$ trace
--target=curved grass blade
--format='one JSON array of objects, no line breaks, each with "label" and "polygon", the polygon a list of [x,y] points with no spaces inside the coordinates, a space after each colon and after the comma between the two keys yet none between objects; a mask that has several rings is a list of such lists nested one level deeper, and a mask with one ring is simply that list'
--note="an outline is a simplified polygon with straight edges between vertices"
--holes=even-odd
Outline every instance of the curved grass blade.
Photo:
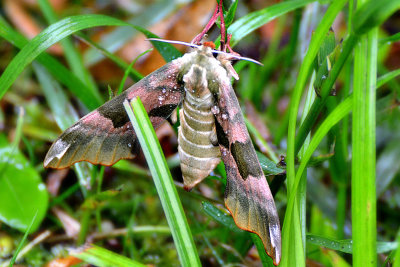
[{"label": "curved grass blade", "polygon": [[[316,235],[308,234],[307,235],[307,242],[312,244],[330,249],[346,253],[352,254],[353,252],[353,243],[351,239],[342,240],[338,240],[325,237]],[[377,242],[377,248],[376,253],[386,253],[394,250],[399,247],[397,243],[398,242]]]},{"label": "curved grass blade", "polygon": [[154,131],[147,114],[142,104],[139,99],[134,99],[130,104],[126,101],[123,103],[134,128],[152,174],[157,191],[167,219],[182,266],[201,266],[197,251],[193,239],[190,229],[173,181],[160,145]]},{"label": "curved grass blade", "polygon": [[[39,56],[43,52],[52,45],[77,31],[98,26],[130,26],[130,24],[114,18],[102,15],[79,15],[66,18],[56,23],[51,25],[34,38],[26,45],[21,50],[13,59],[0,77],[0,100],[9,88],[26,66]],[[97,100],[101,101],[103,100],[99,99]]]},{"label": "curved grass blade", "polygon": [[124,75],[122,79],[121,80],[118,90],[117,95],[118,95],[123,91],[123,87],[128,76],[132,68],[132,67],[137,61],[139,59],[144,55],[152,51],[152,49],[148,49],[140,54],[129,64],[124,73]]},{"label": "curved grass blade", "polygon": [[[394,258],[395,260],[393,267],[400,267],[400,245],[398,245],[397,250],[396,250]],[[400,231],[398,231],[397,236],[397,243],[400,244]]]},{"label": "curved grass blade", "polygon": [[293,0],[279,3],[257,11],[250,13],[243,17],[235,21],[228,29],[228,33],[232,34],[231,42],[230,43],[232,47],[239,41],[249,34],[263,25],[276,18],[287,13],[296,9],[304,6],[315,1],[316,0]]},{"label": "curved grass blade", "polygon": [[[59,81],[67,87],[88,109],[93,110],[99,106],[104,102],[97,99],[90,89],[69,70],[57,60],[53,57],[45,53],[40,54],[36,60],[46,67],[49,72]],[[21,50],[28,42],[28,40],[9,26],[4,19],[0,15],[0,36]]]},{"label": "curved grass blade", "polygon": [[[167,63],[177,58],[182,56],[182,54],[175,47],[168,43],[155,41],[150,41],[153,45],[160,53]],[[149,31],[141,27],[137,26],[133,26],[135,29],[143,33],[147,38],[151,38],[160,39],[160,37]]]},{"label": "curved grass blade", "polygon": [[[65,57],[73,73],[91,89],[93,93],[99,96],[99,92],[96,84],[88,69],[85,68],[83,61],[78,51],[75,47],[73,43],[71,38],[67,37],[60,42],[63,48]],[[49,0],[38,0],[38,3],[44,16],[49,24],[56,23],[59,19],[52,6],[50,5]]]},{"label": "curved grass blade", "polygon": [[[148,28],[152,25],[162,20],[176,10],[183,2],[181,1],[169,1],[164,0],[160,1],[153,1],[154,3],[141,12],[130,19],[127,22],[133,25],[141,25],[141,27]],[[137,35],[137,31],[132,28],[117,28],[109,33],[105,34],[99,42],[99,46],[112,53],[115,52],[128,42],[130,40]],[[92,48],[87,50],[83,55],[85,64],[88,68],[89,67],[97,63],[104,58],[99,52]],[[187,3],[187,0],[183,1]]]},{"label": "curved grass blade", "polygon": [[[295,172],[295,137],[297,117],[299,107],[302,93],[313,66],[314,60],[325,37],[334,20],[342,9],[347,1],[343,0],[338,0],[333,2],[329,7],[312,37],[307,53],[301,66],[299,73],[290,103],[287,152],[287,174],[288,196],[294,201],[288,204],[294,205],[297,188],[295,189],[294,184],[298,185],[297,175]],[[291,210],[287,209],[283,226],[282,234],[283,238],[282,247],[282,266],[304,266],[305,259],[302,250],[301,231],[299,221],[298,210],[292,208]],[[294,251],[296,252],[294,257]]]},{"label": "curved grass blade", "polygon": [[[88,45],[99,51],[99,53],[100,53],[105,56],[113,62],[122,69],[125,70],[127,69],[129,65],[122,59],[114,54],[111,53],[102,47],[98,44],[89,39],[88,37],[80,32],[79,32],[75,34],[76,39],[77,38]],[[130,77],[136,82],[142,79],[144,76],[136,70],[131,68],[129,72]]]},{"label": "curved grass blade", "polygon": [[218,208],[209,202],[204,201],[202,204],[204,212],[213,219],[230,230],[234,232],[241,233],[246,233],[245,231],[237,227],[233,220],[232,216],[228,215],[227,213],[222,211]]},{"label": "curved grass blade", "polygon": [[[327,117],[320,126],[315,133],[309,145],[307,150],[304,154],[296,175],[295,183],[293,187],[294,192],[296,192],[300,183],[301,177],[304,171],[307,167],[309,160],[311,159],[314,152],[322,140],[333,126],[349,114],[352,108],[353,95],[349,95],[346,99],[339,104]],[[291,195],[288,201],[287,212],[290,212],[293,208],[294,197],[295,196]],[[378,81],[383,81],[387,82],[391,79],[386,79],[385,74],[378,79],[377,84],[384,85]],[[393,79],[396,75],[388,75]]]},{"label": "curved grass blade", "polygon": [[101,267],[111,266],[120,267],[143,267],[148,266],[136,261],[135,261],[104,248],[98,246],[92,245],[92,246],[81,251],[72,251],[71,255],[84,261],[90,264]]},{"label": "curved grass blade", "polygon": [[33,225],[36,220],[36,217],[38,213],[38,211],[36,211],[32,219],[30,224],[26,230],[23,237],[22,238],[19,243],[17,247],[11,260],[9,266],[13,266],[23,246],[23,245],[27,239],[28,235],[30,232]]}]

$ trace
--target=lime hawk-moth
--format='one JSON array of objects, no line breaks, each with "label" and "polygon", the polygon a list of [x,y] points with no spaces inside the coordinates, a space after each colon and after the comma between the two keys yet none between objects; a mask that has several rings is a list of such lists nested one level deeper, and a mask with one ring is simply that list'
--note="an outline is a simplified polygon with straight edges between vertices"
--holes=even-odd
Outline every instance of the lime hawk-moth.
[{"label": "lime hawk-moth", "polygon": [[227,53],[214,56],[210,47],[200,46],[192,51],[158,69],[122,93],[81,119],[69,128],[53,143],[44,160],[45,167],[64,168],[80,161],[88,161],[94,164],[111,165],[122,159],[132,158],[138,153],[139,145],[134,131],[123,106],[123,100],[140,97],[155,128],[168,118],[175,109],[180,105],[180,127],[178,131],[179,151],[185,188],[190,189],[210,174],[222,157],[228,178],[225,193],[225,204],[239,228],[256,233],[261,239],[267,253],[273,258],[274,264],[278,265],[281,257],[281,243],[280,224],[274,201],[249,136],[239,104],[231,84],[231,77],[237,76],[230,62],[231,57]]}]

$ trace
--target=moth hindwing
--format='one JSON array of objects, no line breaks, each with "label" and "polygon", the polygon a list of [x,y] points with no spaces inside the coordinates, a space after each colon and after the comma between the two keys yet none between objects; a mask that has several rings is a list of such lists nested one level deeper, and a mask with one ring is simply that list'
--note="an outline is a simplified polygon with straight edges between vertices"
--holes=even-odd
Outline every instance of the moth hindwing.
[{"label": "moth hindwing", "polygon": [[185,188],[190,189],[207,176],[215,168],[221,157],[225,165],[227,176],[227,184],[225,192],[225,205],[231,213],[238,227],[257,234],[261,239],[267,252],[273,259],[275,264],[279,264],[281,253],[281,241],[279,220],[272,195],[260,165],[243,119],[239,104],[230,82],[232,76],[237,77],[227,55],[221,54],[215,59],[209,47],[203,46],[169,63],[149,75],[123,93],[87,115],[65,131],[53,144],[46,156],[44,163],[45,167],[60,168],[67,167],[78,161],[88,161],[95,164],[111,165],[123,158],[131,158],[135,156],[139,148],[136,137],[122,104],[125,99],[130,100],[139,95],[154,127],[158,126],[183,102],[180,114],[179,149]]},{"label": "moth hindwing", "polygon": [[64,168],[80,161],[87,161],[94,164],[111,165],[122,159],[133,158],[137,153],[139,149],[139,145],[128,117],[123,107],[123,102],[126,98],[129,100],[139,96],[143,102],[152,123],[155,128],[159,126],[176,108],[182,101],[184,94],[184,90],[182,80],[180,74],[182,67],[182,57],[167,64],[144,78],[118,96],[107,102],[81,119],[61,134],[61,136],[53,143],[46,156],[44,162],[44,167],[59,168]]}]

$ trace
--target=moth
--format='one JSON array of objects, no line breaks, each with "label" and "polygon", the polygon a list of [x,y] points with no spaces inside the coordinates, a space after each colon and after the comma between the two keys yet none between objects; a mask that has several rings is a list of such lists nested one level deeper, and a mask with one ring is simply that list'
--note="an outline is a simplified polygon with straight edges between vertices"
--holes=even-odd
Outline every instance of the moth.
[{"label": "moth", "polygon": [[190,189],[207,177],[222,158],[227,174],[227,183],[225,191],[225,204],[239,228],[255,233],[260,237],[268,255],[272,257],[275,265],[279,264],[281,256],[281,236],[279,219],[273,198],[249,136],[239,104],[231,84],[231,77],[237,75],[232,66],[230,54],[224,53],[214,56],[209,46],[199,46],[190,52],[158,69],[119,95],[82,118],[68,129],[53,143],[44,160],[44,166],[52,168],[64,168],[80,161],[87,161],[94,164],[111,165],[122,159],[130,159],[136,155],[140,147],[134,131],[123,106],[123,100],[140,97],[150,118],[152,125],[156,128],[169,117],[176,108],[180,105],[180,126],[178,131],[179,151],[185,188]]}]

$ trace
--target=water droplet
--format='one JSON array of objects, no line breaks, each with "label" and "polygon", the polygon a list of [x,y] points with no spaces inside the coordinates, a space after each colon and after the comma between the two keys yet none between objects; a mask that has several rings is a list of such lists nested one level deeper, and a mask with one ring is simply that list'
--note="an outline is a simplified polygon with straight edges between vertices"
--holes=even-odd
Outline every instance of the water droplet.
[{"label": "water droplet", "polygon": [[175,89],[177,89],[177,86],[172,87]]},{"label": "water droplet", "polygon": [[168,78],[171,78],[171,75],[168,75]]},{"label": "water droplet", "polygon": [[132,147],[132,144],[130,143],[128,143],[128,147],[132,148],[130,147]]},{"label": "water droplet", "polygon": [[161,95],[159,97],[158,95],[158,100],[161,102],[165,100],[165,96]]},{"label": "water droplet", "polygon": [[211,107],[211,110],[214,115],[215,115],[219,114],[220,110],[218,106],[215,105]]},{"label": "water droplet", "polygon": [[162,90],[163,95],[164,94],[168,91],[164,88]]},{"label": "water droplet", "polygon": [[223,120],[227,120],[228,119],[228,115],[225,113],[224,112],[221,116],[221,117]]},{"label": "water droplet", "polygon": [[129,123],[127,126],[127,129],[131,128],[130,127]]}]

